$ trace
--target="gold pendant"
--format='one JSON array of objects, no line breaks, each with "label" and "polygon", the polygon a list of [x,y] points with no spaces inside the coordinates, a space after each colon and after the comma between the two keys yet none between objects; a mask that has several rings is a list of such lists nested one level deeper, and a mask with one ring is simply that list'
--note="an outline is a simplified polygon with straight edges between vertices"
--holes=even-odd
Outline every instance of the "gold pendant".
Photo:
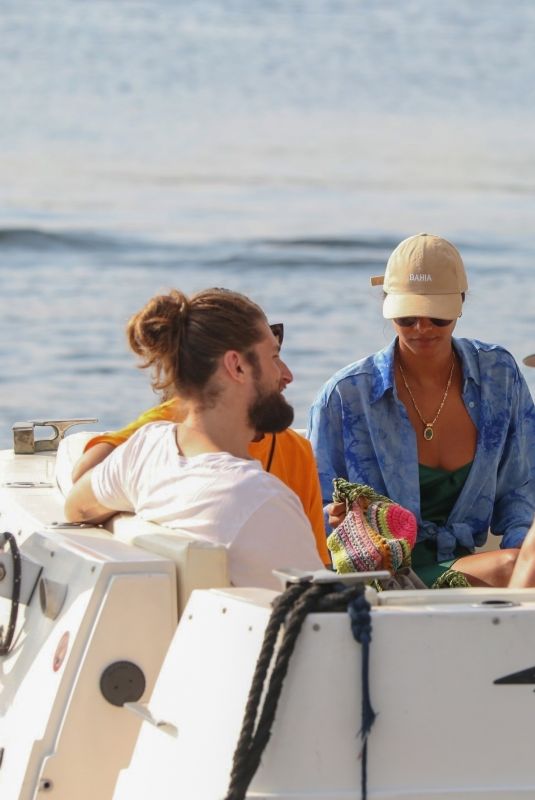
[{"label": "gold pendant", "polygon": [[434,433],[433,435],[433,430],[431,425],[427,425],[424,429],[423,435],[425,440],[428,441],[432,440]]}]

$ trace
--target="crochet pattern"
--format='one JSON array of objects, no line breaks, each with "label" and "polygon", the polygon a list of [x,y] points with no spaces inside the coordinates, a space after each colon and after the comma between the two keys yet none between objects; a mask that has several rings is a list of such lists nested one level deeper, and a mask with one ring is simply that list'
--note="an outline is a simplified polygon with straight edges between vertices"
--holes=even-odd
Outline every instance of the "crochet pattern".
[{"label": "crochet pattern", "polygon": [[453,569],[449,569],[438,577],[433,584],[431,588],[435,589],[450,588],[470,588],[471,584],[465,575]]},{"label": "crochet pattern", "polygon": [[403,567],[411,567],[411,550],[415,543],[417,532],[417,522],[414,514],[366,485],[351,483],[344,479],[338,478],[333,481],[334,487],[333,498],[334,502],[345,502],[347,510],[346,518],[330,535],[327,540],[327,545],[332,555],[334,568],[340,573],[371,571],[385,569],[394,572]]}]

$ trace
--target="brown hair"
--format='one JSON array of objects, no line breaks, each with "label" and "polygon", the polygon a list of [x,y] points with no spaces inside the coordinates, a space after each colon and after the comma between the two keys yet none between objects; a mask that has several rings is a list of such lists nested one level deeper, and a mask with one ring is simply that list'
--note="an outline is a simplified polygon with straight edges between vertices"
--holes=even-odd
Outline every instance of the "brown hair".
[{"label": "brown hair", "polygon": [[219,358],[228,350],[236,350],[244,354],[254,364],[256,354],[250,350],[262,337],[260,323],[267,322],[265,315],[261,308],[242,294],[225,289],[211,288],[197,293],[189,298],[179,290],[172,290],[166,295],[155,296],[138,312],[132,316],[127,325],[127,332],[130,348],[143,359],[140,368],[153,368],[153,388],[164,392],[167,397],[176,391],[181,397],[202,396],[209,381],[215,372]]}]

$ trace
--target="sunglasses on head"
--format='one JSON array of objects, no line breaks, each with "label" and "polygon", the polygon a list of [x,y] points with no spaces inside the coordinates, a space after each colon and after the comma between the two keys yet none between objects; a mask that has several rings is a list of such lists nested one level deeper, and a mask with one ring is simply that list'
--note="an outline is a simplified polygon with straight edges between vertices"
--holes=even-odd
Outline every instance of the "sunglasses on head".
[{"label": "sunglasses on head", "polygon": [[[424,318],[422,317],[411,316],[409,317],[394,318],[394,322],[401,327],[411,327],[415,325],[419,319]],[[435,326],[440,327],[445,327],[452,324],[453,320],[444,319],[428,317],[429,321]]]},{"label": "sunglasses on head", "polygon": [[278,340],[280,346],[282,346],[284,335],[284,323],[276,323],[274,324],[270,324],[269,326],[273,334]]}]

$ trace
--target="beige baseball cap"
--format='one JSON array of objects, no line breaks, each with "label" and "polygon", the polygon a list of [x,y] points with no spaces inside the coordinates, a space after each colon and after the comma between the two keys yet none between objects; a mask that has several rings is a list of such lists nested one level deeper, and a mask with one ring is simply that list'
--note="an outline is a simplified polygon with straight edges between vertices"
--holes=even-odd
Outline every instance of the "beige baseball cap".
[{"label": "beige baseball cap", "polygon": [[389,256],[384,276],[371,277],[371,285],[382,285],[386,294],[383,305],[383,316],[388,319],[411,316],[432,317],[442,319],[455,319],[462,314],[462,294],[468,290],[467,280],[463,262],[459,251],[448,241],[436,235],[421,233],[403,240]]}]

